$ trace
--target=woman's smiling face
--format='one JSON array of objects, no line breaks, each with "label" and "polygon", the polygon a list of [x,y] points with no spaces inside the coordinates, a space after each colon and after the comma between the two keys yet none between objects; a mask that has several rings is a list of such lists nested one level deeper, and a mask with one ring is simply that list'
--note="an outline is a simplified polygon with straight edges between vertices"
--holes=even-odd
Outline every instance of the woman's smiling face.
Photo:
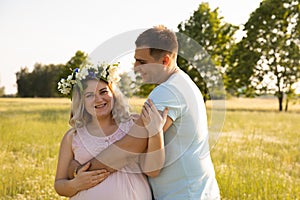
[{"label": "woman's smiling face", "polygon": [[112,92],[109,87],[107,83],[103,81],[91,80],[86,81],[87,87],[83,92],[84,100],[84,104],[86,111],[94,117],[107,117],[111,115],[112,110],[114,103],[113,93]]}]

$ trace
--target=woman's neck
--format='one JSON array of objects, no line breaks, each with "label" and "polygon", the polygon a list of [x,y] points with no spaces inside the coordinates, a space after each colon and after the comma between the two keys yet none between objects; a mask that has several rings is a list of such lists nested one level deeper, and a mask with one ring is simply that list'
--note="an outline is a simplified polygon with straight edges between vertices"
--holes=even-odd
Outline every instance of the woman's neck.
[{"label": "woman's neck", "polygon": [[115,121],[112,117],[107,117],[105,118],[93,118],[93,119],[87,126],[88,129],[91,134],[98,136],[107,136],[112,134],[116,131],[118,127]]}]

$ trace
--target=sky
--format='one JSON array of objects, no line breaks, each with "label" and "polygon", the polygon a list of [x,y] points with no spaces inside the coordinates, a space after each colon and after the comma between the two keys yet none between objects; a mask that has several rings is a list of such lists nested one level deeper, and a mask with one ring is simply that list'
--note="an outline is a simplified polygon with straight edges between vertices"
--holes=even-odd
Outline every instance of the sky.
[{"label": "sky", "polygon": [[97,47],[114,36],[128,31],[153,27],[154,25],[163,24],[174,31],[177,31],[177,25],[189,19],[189,18],[202,2],[208,2],[211,9],[219,8],[219,15],[224,17],[225,22],[241,26],[248,21],[250,13],[259,7],[260,0],[187,0],[183,1],[165,0],[153,0],[149,1],[141,0],[106,0],[102,1],[98,0],[19,0],[0,0],[0,87],[5,87],[5,94],[13,94],[17,92],[16,77],[15,73],[25,66],[31,71],[36,63],[47,64],[65,64],[79,50],[89,54],[94,51]]}]

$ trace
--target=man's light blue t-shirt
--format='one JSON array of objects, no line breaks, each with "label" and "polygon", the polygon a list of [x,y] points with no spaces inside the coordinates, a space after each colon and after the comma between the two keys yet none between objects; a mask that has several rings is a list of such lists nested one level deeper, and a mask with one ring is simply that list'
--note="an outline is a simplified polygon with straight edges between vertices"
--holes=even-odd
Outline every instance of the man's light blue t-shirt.
[{"label": "man's light blue t-shirt", "polygon": [[149,97],[158,109],[162,111],[165,107],[169,107],[168,115],[174,122],[164,135],[165,142],[166,158],[165,165],[158,177],[153,178],[149,178],[155,199],[160,200],[188,200],[211,199],[220,199],[219,188],[215,176],[214,168],[210,156],[208,140],[208,132],[206,110],[201,93],[189,76],[182,71],[174,74],[165,82],[159,85],[150,93]]}]

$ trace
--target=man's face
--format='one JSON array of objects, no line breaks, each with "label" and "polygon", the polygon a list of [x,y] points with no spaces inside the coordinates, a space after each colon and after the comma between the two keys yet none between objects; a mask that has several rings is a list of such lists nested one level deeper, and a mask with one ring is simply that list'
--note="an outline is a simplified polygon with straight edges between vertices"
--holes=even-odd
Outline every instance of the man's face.
[{"label": "man's face", "polygon": [[158,84],[162,82],[164,73],[163,59],[156,59],[150,55],[150,49],[148,48],[140,48],[135,50],[135,52],[134,59],[135,57],[134,69],[135,73],[139,73],[140,74],[142,78],[144,83],[153,83]]}]

